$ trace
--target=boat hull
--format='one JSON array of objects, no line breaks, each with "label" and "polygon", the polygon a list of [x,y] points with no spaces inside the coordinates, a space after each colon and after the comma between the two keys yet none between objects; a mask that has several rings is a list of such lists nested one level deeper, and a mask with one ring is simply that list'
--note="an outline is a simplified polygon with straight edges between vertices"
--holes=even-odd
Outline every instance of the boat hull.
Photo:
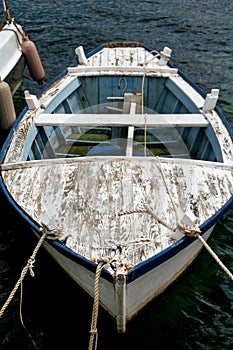
[{"label": "boat hull", "polygon": [[233,201],[232,170],[233,156],[232,152],[233,142],[231,127],[216,107],[218,90],[214,89],[206,96],[187,78],[163,59],[171,57],[161,52],[160,57],[152,51],[137,43],[108,43],[98,48],[85,58],[80,47],[76,51],[78,58],[78,64],[68,68],[44,90],[39,98],[26,91],[25,97],[28,108],[24,109],[15,124],[1,153],[1,185],[8,198],[29,224],[40,240],[42,232],[47,231],[47,240],[43,243],[48,252],[76,283],[92,297],[96,295],[97,262],[107,262],[102,269],[98,286],[100,303],[116,321],[118,332],[125,332],[127,323],[146,305],[161,293],[183,273],[202,249],[201,237],[208,239],[216,223],[230,207]]},{"label": "boat hull", "polygon": [[20,86],[22,82],[24,70],[26,64],[24,56],[21,56],[21,57],[14,68],[12,70],[5,79],[5,81],[9,84],[12,94],[14,94]]},{"label": "boat hull", "polygon": [[5,81],[10,85],[13,94],[19,86],[21,82],[25,65],[24,56],[23,58],[21,47],[23,40],[23,36],[22,34],[23,30],[21,26],[12,22],[13,23],[6,24],[0,32],[0,52],[1,56],[0,69],[0,75],[1,79]]},{"label": "boat hull", "polygon": [[[168,287],[183,273],[196,257],[202,248],[201,242],[197,239],[189,243],[188,246],[180,250],[172,257],[148,271],[146,267],[146,260],[144,263],[146,272],[128,283],[126,275],[125,284],[125,288],[120,289],[121,296],[119,293],[119,288],[116,287],[118,279],[122,276],[117,276],[111,281],[107,279],[102,275],[100,278],[100,285],[99,294],[101,306],[114,318],[117,324],[117,328],[118,332],[125,332],[127,323],[151,301],[160,294]],[[70,277],[83,289],[92,297],[94,297],[94,286],[95,272],[90,269],[79,264],[66,254],[60,252],[47,241],[44,245],[47,251]],[[215,226],[212,226],[202,237],[207,240]],[[122,301],[119,308],[119,300],[123,300]],[[156,257],[154,257],[155,263],[156,266]]]}]

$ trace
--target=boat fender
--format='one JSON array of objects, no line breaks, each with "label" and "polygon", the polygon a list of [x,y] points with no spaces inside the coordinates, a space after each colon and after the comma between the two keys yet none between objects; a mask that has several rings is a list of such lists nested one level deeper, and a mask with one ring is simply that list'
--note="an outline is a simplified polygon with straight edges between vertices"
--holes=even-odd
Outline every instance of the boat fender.
[{"label": "boat fender", "polygon": [[34,80],[38,82],[40,85],[44,83],[45,73],[43,66],[36,47],[34,43],[27,37],[25,37],[23,42],[22,45],[22,52],[24,56],[31,75]]},{"label": "boat fender", "polygon": [[9,86],[6,82],[2,81],[1,82],[1,77],[0,79],[0,124],[2,129],[7,130],[11,128],[16,119],[16,115],[12,96],[11,90]]}]

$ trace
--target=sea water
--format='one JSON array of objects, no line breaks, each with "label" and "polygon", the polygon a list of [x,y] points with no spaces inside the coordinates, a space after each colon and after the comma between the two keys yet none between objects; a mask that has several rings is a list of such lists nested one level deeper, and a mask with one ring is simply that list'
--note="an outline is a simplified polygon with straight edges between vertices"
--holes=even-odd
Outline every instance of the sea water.
[{"label": "sea water", "polygon": [[[50,81],[68,65],[75,61],[74,49],[81,44],[86,52],[105,42],[114,41],[139,41],[153,49],[161,50],[165,45],[172,49],[172,62],[180,68],[198,85],[207,93],[213,88],[221,89],[218,105],[233,126],[233,28],[232,24],[233,12],[233,1],[201,0],[195,1],[189,0],[141,1],[137,0],[113,1],[67,0],[66,2],[55,0],[27,1],[19,0],[14,2],[9,0],[8,4],[12,17],[25,26],[29,36],[36,44],[46,72],[46,82]],[[97,326],[99,335],[98,350],[144,350],[148,349],[177,350],[224,350],[233,349],[233,283],[204,249],[187,272],[162,295],[152,302],[128,324],[126,334],[117,334],[114,322],[101,308]],[[35,278],[28,274],[24,280],[21,300],[19,289],[0,321],[0,349],[22,350],[37,349],[87,349],[92,311],[92,299],[75,284],[56,264],[42,248],[38,253],[34,267]],[[13,288],[37,242],[29,230],[12,209],[2,194],[0,194],[0,300],[2,305]],[[229,269],[233,270],[233,211],[231,210],[217,225],[209,241],[210,245]],[[26,69],[23,84],[15,96],[17,114],[24,106],[23,91],[27,89],[36,94],[41,90],[30,76]],[[19,316],[20,303],[22,301],[22,313],[26,331],[22,325]]]}]

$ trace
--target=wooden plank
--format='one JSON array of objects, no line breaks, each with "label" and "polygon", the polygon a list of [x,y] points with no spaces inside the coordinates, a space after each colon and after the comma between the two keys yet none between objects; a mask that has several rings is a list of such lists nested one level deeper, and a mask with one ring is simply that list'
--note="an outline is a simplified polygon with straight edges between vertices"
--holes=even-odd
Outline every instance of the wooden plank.
[{"label": "wooden plank", "polygon": [[56,165],[64,164],[68,167],[77,163],[95,163],[106,162],[107,160],[122,161],[135,162],[135,158],[136,159],[140,158],[140,164],[144,163],[149,164],[153,163],[164,164],[169,164],[173,167],[181,166],[184,167],[199,167],[207,169],[211,169],[212,172],[215,169],[219,171],[224,172],[232,171],[232,165],[230,164],[199,160],[167,158],[147,157],[133,157],[115,156],[117,157],[109,156],[97,156],[99,157],[94,157],[68,158],[64,158],[44,159],[38,160],[24,161],[4,163],[0,164],[0,171],[7,171],[20,169],[24,169],[36,167],[52,167]]},{"label": "wooden plank", "polygon": [[146,72],[146,75],[153,76],[153,75],[157,76],[157,75],[161,76],[165,75],[166,76],[172,76],[177,75],[178,70],[175,68],[171,68],[168,66],[161,66],[157,65],[156,67],[150,67],[126,66],[84,66],[68,67],[68,72],[71,74],[78,74],[79,78],[81,76],[101,75],[105,74],[110,75],[119,75],[120,73],[124,73],[124,75],[144,75]]},{"label": "wooden plank", "polygon": [[[132,126],[131,125],[128,129],[127,145],[126,150],[126,156],[132,156],[133,150],[133,141],[134,131],[134,127]],[[130,114],[135,114],[136,110],[136,104],[135,102],[131,102],[130,107]]]},{"label": "wooden plank", "polygon": [[115,294],[116,310],[116,314],[117,328],[119,332],[124,333],[126,329],[125,330],[126,322],[126,276],[123,274],[117,274],[116,278],[115,279]]},{"label": "wooden plank", "polygon": [[140,114],[75,114],[48,114],[42,113],[34,119],[35,125],[38,126],[50,125],[53,126],[92,126],[92,127],[101,125],[118,126],[133,126],[144,127],[146,123],[147,127],[169,127],[173,126],[182,127],[206,127],[210,124],[201,113],[197,114],[148,114],[144,115]]}]

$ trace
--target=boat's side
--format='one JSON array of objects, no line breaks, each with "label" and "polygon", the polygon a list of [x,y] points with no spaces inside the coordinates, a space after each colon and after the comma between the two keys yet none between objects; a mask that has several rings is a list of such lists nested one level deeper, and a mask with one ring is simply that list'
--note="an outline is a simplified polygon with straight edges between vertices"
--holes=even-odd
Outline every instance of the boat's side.
[{"label": "boat's side", "polygon": [[[127,284],[127,292],[126,296],[127,304],[127,320],[131,319],[135,314],[139,311],[151,300],[160,294],[183,273],[195,258],[202,248],[202,244],[198,240],[194,240],[185,247],[182,248],[182,241],[176,246],[168,248],[167,252],[158,255],[158,256],[150,259],[153,261],[147,261],[142,263],[142,272],[144,268],[146,273],[142,273],[138,278]],[[206,241],[213,230],[212,226],[203,236]],[[155,267],[147,272],[147,265],[152,263]],[[132,269],[131,273],[134,273]]]},{"label": "boat's side", "polygon": [[100,258],[114,256],[115,261],[105,265],[100,282],[100,302],[117,321],[119,331],[125,332],[126,323],[151,300],[165,289],[185,270],[201,249],[200,241],[185,236],[185,225],[192,225],[191,229],[201,228],[203,236],[207,240],[217,220],[232,203],[233,193],[232,177],[233,173],[232,135],[215,107],[217,100],[215,91],[205,98],[179,74],[177,69],[170,67],[141,46],[137,50],[136,45],[116,48],[115,44],[102,47],[75,67],[70,68],[37,98],[26,92],[29,110],[23,112],[2,153],[1,184],[10,199],[30,224],[38,229],[43,223],[50,229],[60,230],[61,234],[58,241],[45,243],[46,249],[83,289],[93,296],[96,261]]},{"label": "boat's side", "polygon": [[[189,244],[184,248],[177,246],[171,247],[167,253],[167,258],[162,259],[159,255],[155,258],[153,264],[156,266],[128,284],[127,279],[127,275],[120,283],[124,285],[120,288],[117,286],[120,276],[115,276],[114,280],[108,279],[102,275],[100,279],[100,285],[99,289],[100,297],[100,302],[103,308],[107,310],[110,315],[116,320],[118,332],[125,332],[127,323],[134,316],[149,302],[161,293],[185,271],[195,258],[200,251],[202,247],[201,243],[197,240],[190,240]],[[48,252],[67,273],[71,276],[73,280],[91,296],[94,297],[94,287],[95,273],[79,264],[68,254],[63,254],[61,249],[56,249],[55,245],[48,242],[44,245]],[[213,226],[203,236],[206,240],[210,236]],[[144,265],[152,263],[149,261],[145,261]],[[169,255],[174,253],[171,259]]]},{"label": "boat's side", "polygon": [[0,65],[0,76],[3,81],[8,77],[10,73],[14,68],[20,60],[22,56],[22,52],[21,48],[23,36],[22,38],[22,27],[11,22],[11,23],[5,25],[0,32],[0,52],[1,56]]}]

